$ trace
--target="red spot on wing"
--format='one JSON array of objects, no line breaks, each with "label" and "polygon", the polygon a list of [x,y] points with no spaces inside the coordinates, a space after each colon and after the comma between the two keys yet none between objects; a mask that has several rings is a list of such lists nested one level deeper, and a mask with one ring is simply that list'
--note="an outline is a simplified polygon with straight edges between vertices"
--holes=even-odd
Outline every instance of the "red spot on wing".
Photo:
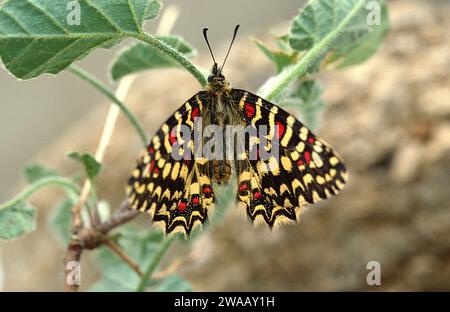
[{"label": "red spot on wing", "polygon": [[276,121],[277,133],[276,137],[277,137],[278,140],[283,137],[284,134],[286,130],[286,128],[285,124],[284,124],[280,121]]},{"label": "red spot on wing", "polygon": [[176,131],[176,127],[173,127],[169,137],[169,139],[172,145],[173,145],[177,142]]},{"label": "red spot on wing", "polygon": [[198,205],[199,203],[199,197],[193,197],[191,201],[193,203],[191,204]]},{"label": "red spot on wing", "polygon": [[153,147],[154,146],[149,146],[148,151],[150,155],[153,155],[155,151]]},{"label": "red spot on wing", "polygon": [[240,192],[247,190],[248,188],[247,184],[244,184],[240,186],[239,191],[242,191]]},{"label": "red spot on wing", "polygon": [[155,160],[152,160],[150,164],[150,168],[149,171],[152,172],[153,172],[155,165]]},{"label": "red spot on wing", "polygon": [[303,155],[307,164],[309,164],[311,161],[311,155],[309,151],[305,151]]},{"label": "red spot on wing", "polygon": [[212,196],[212,188],[211,190],[210,186],[207,185],[203,187],[203,193],[206,199],[207,198],[211,198]]},{"label": "red spot on wing", "polygon": [[178,206],[178,210],[183,212],[184,211],[185,211],[187,207],[187,203],[183,201],[180,201]]},{"label": "red spot on wing", "polygon": [[244,109],[245,113],[248,118],[252,118],[255,114],[255,105],[250,103],[246,102],[244,106]]},{"label": "red spot on wing", "polygon": [[211,193],[212,191],[210,187],[209,186],[205,186],[203,189],[203,192],[206,193]]},{"label": "red spot on wing", "polygon": [[260,192],[259,193],[258,191],[254,193],[254,198],[257,199],[258,199],[262,196]]},{"label": "red spot on wing", "polygon": [[306,161],[306,164],[309,164],[311,161],[311,153],[309,151],[305,151],[303,154],[303,157],[305,161],[305,162],[303,160],[301,159],[297,160],[297,165],[300,166],[305,165],[305,163]]},{"label": "red spot on wing", "polygon": [[312,144],[316,141],[315,140],[313,137],[309,137],[307,141]]},{"label": "red spot on wing", "polygon": [[198,107],[194,107],[191,113],[191,115],[192,119],[193,119],[199,115],[199,111],[200,112]]}]

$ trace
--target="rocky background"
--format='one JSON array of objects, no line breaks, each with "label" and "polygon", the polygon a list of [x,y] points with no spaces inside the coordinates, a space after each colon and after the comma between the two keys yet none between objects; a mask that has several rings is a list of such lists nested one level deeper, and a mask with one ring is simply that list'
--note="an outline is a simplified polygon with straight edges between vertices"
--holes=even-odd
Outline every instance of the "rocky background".
[{"label": "rocky background", "polygon": [[[450,290],[450,18],[450,4],[444,2],[404,1],[390,1],[391,32],[376,56],[366,63],[344,71],[332,71],[321,74],[320,79],[325,86],[325,98],[328,104],[317,132],[337,150],[345,161],[350,173],[349,184],[339,196],[309,208],[304,214],[302,224],[283,228],[273,232],[264,228],[253,228],[238,208],[230,207],[224,219],[192,244],[173,247],[163,263],[164,268],[177,261],[177,268],[194,286],[195,290],[279,291],[408,290]],[[62,266],[63,252],[48,225],[48,216],[61,193],[45,191],[33,197],[33,204],[39,208],[39,222],[37,230],[27,237],[0,245],[4,290],[62,290],[63,281]],[[198,89],[198,85],[187,73],[171,70],[143,74],[134,86],[127,101],[152,134],[165,118]],[[123,186],[128,172],[140,150],[138,138],[125,120],[121,119],[108,152],[99,186],[100,195],[116,206],[124,196]],[[68,150],[94,151],[102,128],[108,105],[100,105],[98,110],[62,135],[60,139],[35,158],[68,174],[78,168],[63,156]],[[227,78],[236,86],[255,91],[273,72],[271,65],[246,38],[239,38],[226,69]],[[83,259],[83,289],[87,288],[99,275],[88,251]],[[371,259],[381,264],[381,286],[368,286],[366,282],[367,264]],[[205,54],[201,65],[208,66],[209,59]],[[150,223],[144,215],[140,223]]]}]

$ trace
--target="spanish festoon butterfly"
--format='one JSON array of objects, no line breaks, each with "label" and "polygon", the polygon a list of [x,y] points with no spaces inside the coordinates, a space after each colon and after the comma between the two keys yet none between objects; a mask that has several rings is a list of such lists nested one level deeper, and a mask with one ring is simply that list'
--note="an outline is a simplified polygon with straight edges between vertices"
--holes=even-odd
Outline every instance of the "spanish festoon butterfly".
[{"label": "spanish festoon butterfly", "polygon": [[[127,190],[130,207],[151,213],[153,221],[162,225],[167,233],[179,230],[188,236],[194,227],[205,222],[215,203],[214,186],[228,184],[232,178],[237,178],[237,194],[236,199],[239,205],[245,207],[248,217],[253,221],[263,220],[271,227],[284,222],[294,222],[299,220],[301,209],[309,203],[315,203],[338,193],[343,187],[347,179],[346,169],[339,157],[328,144],[316,136],[297,119],[279,107],[248,91],[232,88],[221,73],[237,33],[239,25],[235,29],[233,38],[222,66],[218,67],[207,38],[207,29],[202,30],[214,63],[206,88],[193,96],[183,105],[163,124],[139,159],[129,178]],[[226,147],[230,147],[230,143],[224,141],[219,156],[212,159],[205,157],[186,157],[195,154],[195,134],[188,139],[181,135],[181,128],[187,129],[194,134],[195,130],[203,130],[214,124],[220,128],[231,126],[251,127],[257,130],[253,134],[234,137],[224,135],[223,139],[233,139],[231,144],[241,143],[244,147],[244,152],[231,158],[226,155]],[[261,155],[262,150],[257,143],[261,143],[263,137],[268,141],[263,147],[266,152],[277,147],[278,155],[264,158]],[[207,138],[200,138],[200,146],[207,145]],[[189,148],[179,149],[180,142],[186,143]],[[175,145],[180,158],[174,157]],[[261,126],[267,130],[266,135],[260,131]],[[195,122],[199,117],[202,121],[200,125]]]}]

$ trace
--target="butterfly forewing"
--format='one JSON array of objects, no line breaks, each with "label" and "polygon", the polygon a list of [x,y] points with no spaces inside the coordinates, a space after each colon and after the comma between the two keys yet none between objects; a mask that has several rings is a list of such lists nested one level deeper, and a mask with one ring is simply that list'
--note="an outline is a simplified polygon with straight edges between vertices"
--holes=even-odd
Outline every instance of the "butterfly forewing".
[{"label": "butterfly forewing", "polygon": [[246,209],[248,215],[252,221],[262,219],[271,227],[278,223],[298,220],[302,208],[308,203],[315,203],[337,193],[344,185],[347,179],[347,173],[345,167],[337,154],[322,140],[318,138],[306,127],[294,117],[279,107],[247,91],[234,89],[232,94],[234,102],[238,105],[245,120],[258,129],[262,126],[266,126],[268,130],[268,139],[274,139],[273,144],[279,144],[279,156],[263,160],[258,157],[254,160],[248,160],[248,166],[242,166],[238,173],[238,190],[237,199]]},{"label": "butterfly forewing", "polygon": [[[214,196],[210,178],[204,162],[186,157],[178,160],[172,155],[174,143],[183,140],[180,130],[182,126],[194,131],[194,119],[202,115],[205,92],[201,91],[191,98],[182,106],[165,122],[152,139],[146,150],[142,154],[130,175],[127,190],[130,206],[134,209],[148,212],[152,215],[153,221],[160,224],[167,233],[178,231],[189,235],[195,225],[204,223],[208,217],[208,212],[214,204]],[[193,144],[189,143],[190,149],[187,154],[193,152]]]}]

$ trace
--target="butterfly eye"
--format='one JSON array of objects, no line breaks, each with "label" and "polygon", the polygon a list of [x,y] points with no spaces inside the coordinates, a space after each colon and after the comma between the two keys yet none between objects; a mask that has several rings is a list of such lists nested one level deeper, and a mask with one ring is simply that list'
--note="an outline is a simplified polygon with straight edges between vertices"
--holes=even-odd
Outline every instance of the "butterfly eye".
[{"label": "butterfly eye", "polygon": [[211,82],[213,80],[214,76],[214,74],[213,76],[212,74],[208,76],[208,82]]}]

